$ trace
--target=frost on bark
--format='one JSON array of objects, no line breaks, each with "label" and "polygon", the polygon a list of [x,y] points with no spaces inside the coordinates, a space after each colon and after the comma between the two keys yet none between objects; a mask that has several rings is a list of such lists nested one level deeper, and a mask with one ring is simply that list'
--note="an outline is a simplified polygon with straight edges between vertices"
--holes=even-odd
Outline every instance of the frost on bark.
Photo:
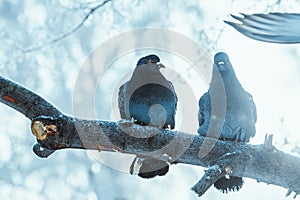
[{"label": "frost on bark", "polygon": [[66,148],[89,149],[133,154],[162,160],[171,163],[181,163],[201,166],[207,168],[203,176],[192,188],[199,196],[205,193],[215,181],[224,176],[229,175],[252,178],[258,181],[280,186],[288,189],[287,196],[294,192],[296,195],[300,193],[300,158],[280,151],[272,145],[272,136],[267,136],[263,145],[254,145],[225,141],[221,141],[211,138],[206,138],[189,133],[185,133],[178,131],[162,130],[152,127],[140,126],[124,120],[116,122],[96,120],[85,120],[72,117],[65,114],[38,95],[18,84],[0,76],[0,101],[21,113],[31,120],[31,129],[33,134],[37,139],[37,143],[33,147],[34,153],[40,157],[46,158],[57,150]]}]

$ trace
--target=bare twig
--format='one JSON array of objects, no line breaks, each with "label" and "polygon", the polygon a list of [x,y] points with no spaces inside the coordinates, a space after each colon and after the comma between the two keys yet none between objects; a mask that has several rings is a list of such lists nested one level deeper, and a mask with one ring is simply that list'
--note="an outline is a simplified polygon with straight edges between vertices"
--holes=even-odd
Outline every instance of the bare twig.
[{"label": "bare twig", "polygon": [[89,12],[86,14],[79,24],[67,32],[60,35],[49,41],[37,46],[28,48],[27,49],[23,49],[19,48],[19,50],[23,53],[27,53],[45,48],[52,45],[57,42],[62,40],[71,35],[80,29],[84,24],[89,17],[97,10],[102,7],[109,2],[113,0],[105,0],[104,2],[92,8],[90,8]]},{"label": "bare twig", "polygon": [[210,167],[209,166],[208,170],[205,170],[205,173],[201,179],[191,188],[199,197],[203,195],[217,180],[225,176],[226,175],[226,171],[221,169],[218,165],[214,165]]},{"label": "bare twig", "polygon": [[264,148],[269,151],[270,151],[274,148],[272,144],[273,140],[273,135],[270,135],[266,134],[264,144]]}]

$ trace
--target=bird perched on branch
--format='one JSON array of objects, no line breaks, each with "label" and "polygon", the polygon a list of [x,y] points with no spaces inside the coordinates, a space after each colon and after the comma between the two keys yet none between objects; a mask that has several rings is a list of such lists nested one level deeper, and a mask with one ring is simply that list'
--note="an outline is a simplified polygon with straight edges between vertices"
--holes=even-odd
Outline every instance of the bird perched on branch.
[{"label": "bird perched on branch", "polygon": [[[202,136],[217,138],[216,139],[240,142],[249,142],[250,138],[254,136],[256,132],[255,125],[257,119],[256,112],[256,107],[250,94],[243,89],[236,76],[227,54],[223,52],[220,52],[215,55],[213,69],[212,78],[209,89],[199,100],[199,111],[198,116],[199,124],[198,133]],[[215,182],[214,186],[218,189],[224,192],[235,191],[239,190],[242,187],[243,181],[241,177],[236,177],[232,176],[228,179],[224,177]]]},{"label": "bird perched on branch", "polygon": [[[174,129],[175,125],[175,116],[177,105],[177,97],[172,83],[166,79],[160,71],[165,65],[159,64],[160,60],[158,56],[154,55],[149,55],[139,59],[135,69],[130,80],[124,84],[119,89],[119,94],[118,103],[120,114],[122,119],[133,120],[135,124],[146,125],[167,129],[166,128]],[[154,159],[144,159],[140,168],[138,175],[144,178],[151,178],[158,175],[163,176],[168,172],[169,166],[166,162]]]},{"label": "bird perched on branch", "polygon": [[285,44],[300,43],[300,13],[280,13],[258,14],[254,14],[250,15],[241,13],[243,17],[239,17],[234,15],[230,15],[235,19],[242,23],[241,24],[228,21],[223,21],[226,23],[234,27],[238,31],[246,36],[256,40],[273,43],[281,43]]}]

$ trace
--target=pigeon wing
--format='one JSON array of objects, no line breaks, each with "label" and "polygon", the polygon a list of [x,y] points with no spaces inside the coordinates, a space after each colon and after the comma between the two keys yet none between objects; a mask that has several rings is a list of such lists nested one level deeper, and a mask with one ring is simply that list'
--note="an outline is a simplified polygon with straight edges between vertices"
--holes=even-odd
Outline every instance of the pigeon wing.
[{"label": "pigeon wing", "polygon": [[273,43],[291,44],[296,43],[300,43],[300,14],[296,13],[280,13],[258,14],[254,14],[250,15],[240,13],[244,17],[239,17],[234,15],[230,15],[235,19],[242,23],[237,23],[229,21],[223,21],[232,26],[238,31],[246,36],[256,40]]}]

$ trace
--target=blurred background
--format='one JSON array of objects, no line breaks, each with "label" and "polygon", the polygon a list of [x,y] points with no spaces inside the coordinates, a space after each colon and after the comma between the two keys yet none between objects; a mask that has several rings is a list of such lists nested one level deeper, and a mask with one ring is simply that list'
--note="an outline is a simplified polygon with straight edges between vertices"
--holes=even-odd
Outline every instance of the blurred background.
[{"label": "blurred background", "polygon": [[[224,51],[228,53],[238,78],[245,89],[252,94],[257,107],[258,117],[256,137],[251,140],[251,144],[262,144],[266,133],[274,135],[274,145],[279,149],[292,154],[299,155],[299,145],[300,81],[300,45],[283,45],[262,43],[245,37],[223,22],[223,20],[231,20],[230,15],[240,13],[295,12],[299,11],[300,5],[297,0],[277,1],[258,0],[250,1],[222,0],[213,2],[209,0],[164,1],[154,0],[112,0],[94,10],[102,1],[77,0],[49,1],[30,0],[26,1],[16,1],[0,0],[0,74],[22,84],[48,100],[67,114],[90,119],[119,120],[116,98],[119,86],[129,79],[138,59],[142,56],[152,53],[159,55],[163,64],[167,67],[163,72],[167,78],[173,82],[176,92],[180,94],[175,128],[195,134],[197,129],[197,102],[201,95],[206,92],[210,77],[202,77],[192,64],[176,53],[159,49],[138,49],[126,52],[111,61],[103,68],[96,66],[89,68],[90,79],[80,79],[80,75],[86,68],[86,64],[95,50],[109,40],[125,32],[143,28],[158,28],[177,32],[200,46],[209,61],[217,51]],[[32,146],[36,141],[30,130],[30,121],[22,115],[7,106],[0,104],[0,199],[121,199],[199,199],[190,189],[202,176],[204,168],[180,164],[172,165],[169,172],[166,176],[148,180],[141,179],[128,173],[128,168],[133,156],[101,152],[90,152],[70,149],[57,151],[46,159],[39,158],[32,151]],[[283,199],[287,189],[258,182],[246,178],[243,188],[237,193],[223,194],[212,187],[200,199]],[[77,105],[73,94],[79,84],[89,88],[88,80],[95,85],[94,96],[93,113],[88,113]],[[181,88],[189,88],[192,95],[184,95]],[[85,93],[76,93],[76,97],[84,99]],[[190,105],[188,112],[183,109],[185,104]]]}]

